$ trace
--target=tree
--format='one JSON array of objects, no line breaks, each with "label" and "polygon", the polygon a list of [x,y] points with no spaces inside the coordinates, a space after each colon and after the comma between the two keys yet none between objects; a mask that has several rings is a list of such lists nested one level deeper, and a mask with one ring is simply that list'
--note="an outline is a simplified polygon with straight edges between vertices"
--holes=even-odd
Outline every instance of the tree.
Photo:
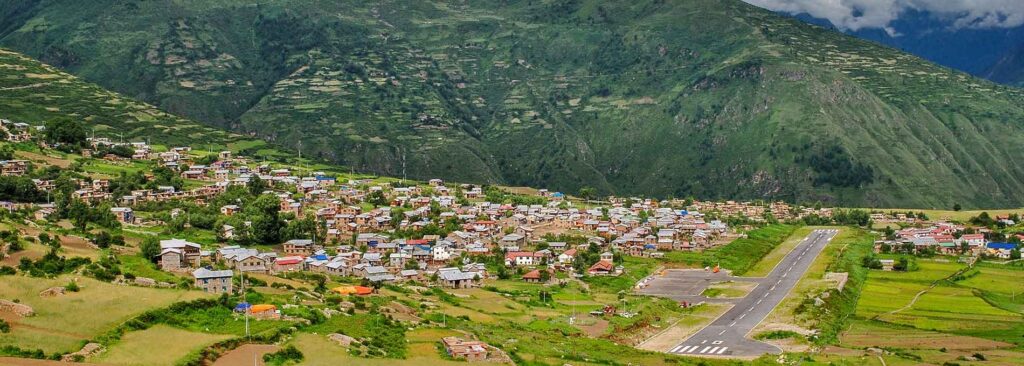
[{"label": "tree", "polygon": [[953,206],[953,210],[956,211],[961,211],[962,207],[959,203],[955,203]]},{"label": "tree", "polygon": [[250,217],[252,224],[252,237],[256,242],[266,244],[275,244],[280,241],[281,229],[284,223],[279,216],[280,208],[278,198],[272,195],[261,195],[248,207],[247,216]]},{"label": "tree", "polygon": [[79,145],[85,141],[87,136],[85,129],[80,122],[76,120],[66,119],[60,119],[51,121],[46,124],[45,135],[45,139],[51,143],[58,143],[72,145]]},{"label": "tree", "polygon": [[158,237],[156,237],[149,236],[151,237],[147,237],[141,242],[139,247],[141,256],[151,261],[155,261],[156,257],[160,255],[161,249]]},{"label": "tree", "polygon": [[580,197],[586,200],[590,200],[594,198],[595,198],[597,193],[595,188],[587,186],[585,186],[580,188],[578,193]]},{"label": "tree", "polygon": [[266,182],[263,181],[257,174],[253,174],[250,178],[249,182],[247,183],[247,187],[250,194],[254,196],[259,196],[268,188]]},{"label": "tree", "polygon": [[545,268],[541,268],[543,269],[540,269],[540,280],[543,284],[544,283],[548,282],[551,278],[551,273]]}]

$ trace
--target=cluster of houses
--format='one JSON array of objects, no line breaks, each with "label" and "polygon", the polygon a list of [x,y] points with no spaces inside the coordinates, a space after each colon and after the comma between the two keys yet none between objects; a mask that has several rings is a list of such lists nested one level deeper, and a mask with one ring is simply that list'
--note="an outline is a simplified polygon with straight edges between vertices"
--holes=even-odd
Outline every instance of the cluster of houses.
[{"label": "cluster of houses", "polygon": [[[831,217],[833,209],[829,208],[795,207],[781,201],[768,203],[741,202],[731,201],[694,201],[687,206],[697,211],[704,212],[715,212],[727,217],[731,216],[740,217],[744,217],[755,222],[763,222],[766,216],[770,216],[779,221],[794,220],[813,215],[820,217]],[[682,204],[677,201],[677,205]]]},{"label": "cluster of houses", "polygon": [[1010,258],[1012,251],[1018,248],[1016,244],[1004,242],[993,242],[986,240],[985,235],[990,230],[983,227],[971,228],[970,234],[965,226],[951,223],[941,222],[930,226],[921,228],[908,227],[895,232],[895,240],[880,240],[875,242],[875,252],[881,252],[883,246],[887,245],[895,250],[906,248],[915,253],[927,251],[945,255],[971,255],[978,256],[982,255],[1004,259]]}]

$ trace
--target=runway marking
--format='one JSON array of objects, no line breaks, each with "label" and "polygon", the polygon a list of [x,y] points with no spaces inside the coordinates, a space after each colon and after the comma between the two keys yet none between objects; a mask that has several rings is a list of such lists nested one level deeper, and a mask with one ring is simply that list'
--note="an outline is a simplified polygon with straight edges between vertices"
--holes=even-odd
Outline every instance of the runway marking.
[{"label": "runway marking", "polygon": [[718,354],[719,354],[719,355],[724,353],[728,348],[729,347],[723,347],[717,352],[715,353]]},{"label": "runway marking", "polygon": [[680,345],[672,349],[669,353],[677,353],[685,346]]},{"label": "runway marking", "polygon": [[717,335],[723,335],[727,330],[728,329],[724,329]]},{"label": "runway marking", "polygon": [[728,326],[730,327],[734,326],[737,322],[735,321],[733,322]]},{"label": "runway marking", "polygon": [[772,286],[770,289],[770,291],[774,291],[776,287],[777,286]]},{"label": "runway marking", "polygon": [[707,343],[707,340],[704,340],[700,343],[703,344]]},{"label": "runway marking", "polygon": [[758,304],[762,303],[763,299],[759,299],[757,302],[757,304]]},{"label": "runway marking", "polygon": [[[699,353],[703,354],[707,352],[710,348],[711,350],[711,346],[707,346],[703,348]],[[715,348],[717,348],[716,346]]]},{"label": "runway marking", "polygon": [[747,314],[745,313],[738,318],[742,320]]}]

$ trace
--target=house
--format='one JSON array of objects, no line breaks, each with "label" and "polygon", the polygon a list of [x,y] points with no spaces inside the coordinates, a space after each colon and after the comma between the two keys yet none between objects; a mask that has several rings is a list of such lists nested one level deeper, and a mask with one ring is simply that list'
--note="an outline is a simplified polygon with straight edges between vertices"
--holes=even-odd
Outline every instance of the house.
[{"label": "house", "polygon": [[134,213],[132,209],[127,207],[114,207],[110,209],[120,223],[127,224],[135,224],[135,217]]},{"label": "house", "polygon": [[450,357],[458,359],[464,359],[468,361],[485,361],[488,353],[487,344],[479,341],[466,341],[456,337],[445,337],[441,339],[446,352]]},{"label": "house", "polygon": [[501,247],[506,248],[513,247],[517,248],[522,247],[525,243],[525,236],[518,234],[512,233],[514,234],[508,234],[501,238],[499,243]]},{"label": "house", "polygon": [[1002,259],[1009,259],[1011,256],[1011,252],[1017,248],[1015,243],[1003,243],[991,242],[986,244],[986,254],[995,257]]},{"label": "house", "polygon": [[304,269],[304,258],[300,256],[287,256],[285,257],[277,258],[274,262],[274,272],[298,271]]},{"label": "house", "polygon": [[524,281],[530,283],[540,283],[544,281],[542,277],[541,271],[547,271],[550,275],[550,269],[545,268],[543,269],[536,269],[526,273],[520,278]]},{"label": "house", "polygon": [[283,251],[286,255],[307,256],[312,255],[314,251],[313,244],[312,240],[306,239],[293,239],[288,241],[283,244]]},{"label": "house", "polygon": [[559,264],[566,265],[571,265],[574,261],[577,251],[574,247],[574,249],[570,249],[565,251],[558,255],[557,260]]},{"label": "house", "polygon": [[185,268],[193,268],[199,266],[201,254],[201,246],[198,244],[179,239],[172,239],[168,240],[160,240],[161,251],[159,255],[159,263],[161,268],[168,271],[173,271]]},{"label": "house", "polygon": [[220,208],[221,215],[222,214],[226,216],[231,216],[238,212],[239,210],[239,206],[235,205],[225,205]]},{"label": "house", "polygon": [[536,252],[508,252],[505,256],[505,266],[531,266],[540,264],[543,257],[542,255],[538,256]]},{"label": "house", "polygon": [[233,292],[232,283],[233,270],[219,270],[215,271],[204,268],[200,268],[192,272],[195,287],[203,290],[208,293],[218,294],[223,293],[229,293]]},{"label": "house", "polygon": [[882,270],[887,271],[892,271],[894,267],[895,261],[892,259],[881,259],[880,262],[882,266]]},{"label": "house", "polygon": [[599,276],[616,275],[621,274],[622,270],[621,267],[617,267],[610,261],[600,260],[590,267],[587,271],[588,274],[592,276]]},{"label": "house", "polygon": [[5,176],[19,176],[23,175],[27,172],[28,166],[28,162],[24,160],[8,160],[4,161],[0,161],[0,175]]},{"label": "house", "polygon": [[477,273],[469,272],[465,272],[458,268],[449,267],[447,268],[442,268],[437,270],[438,280],[442,286],[453,289],[477,287],[480,283],[480,278]]}]

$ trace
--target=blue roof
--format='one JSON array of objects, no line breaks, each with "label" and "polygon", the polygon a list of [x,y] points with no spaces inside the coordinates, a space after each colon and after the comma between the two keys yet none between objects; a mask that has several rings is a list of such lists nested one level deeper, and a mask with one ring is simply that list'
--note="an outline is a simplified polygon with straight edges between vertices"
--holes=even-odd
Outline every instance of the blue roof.
[{"label": "blue roof", "polygon": [[556,192],[551,195],[554,197],[563,197],[564,195],[564,194],[560,192]]},{"label": "blue roof", "polygon": [[987,248],[992,249],[1002,249],[1009,250],[1016,249],[1016,244],[1012,243],[1007,243],[991,242],[987,244]]},{"label": "blue roof", "polygon": [[680,215],[684,216],[688,215],[688,211],[686,210],[680,210],[679,213]]},{"label": "blue roof", "polygon": [[333,176],[332,176],[319,175],[314,178],[319,181],[324,180],[335,180],[337,179]]},{"label": "blue roof", "polygon": [[648,244],[644,245],[644,248],[647,249],[652,249],[656,248],[656,246],[652,244]]},{"label": "blue roof", "polygon": [[319,260],[327,260],[328,258],[328,256],[324,254],[319,254],[321,255],[317,255],[313,256],[314,259]]},{"label": "blue roof", "polygon": [[244,310],[250,308],[251,306],[250,304],[246,302],[242,302],[242,303],[237,304],[234,310],[238,311],[240,310]]}]

